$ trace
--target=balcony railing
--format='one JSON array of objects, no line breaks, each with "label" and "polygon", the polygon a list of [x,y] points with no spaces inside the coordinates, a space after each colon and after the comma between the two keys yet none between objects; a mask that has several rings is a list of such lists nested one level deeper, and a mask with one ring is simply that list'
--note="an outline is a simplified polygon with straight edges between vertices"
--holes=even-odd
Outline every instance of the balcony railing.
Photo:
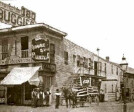
[{"label": "balcony railing", "polygon": [[23,58],[27,58],[28,56],[28,50],[21,50],[21,57]]}]

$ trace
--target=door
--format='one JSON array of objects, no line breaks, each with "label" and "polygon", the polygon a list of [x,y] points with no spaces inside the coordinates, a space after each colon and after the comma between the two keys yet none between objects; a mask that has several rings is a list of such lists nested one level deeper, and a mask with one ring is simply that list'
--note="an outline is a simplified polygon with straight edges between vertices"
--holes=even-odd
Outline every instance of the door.
[{"label": "door", "polygon": [[17,105],[21,105],[22,103],[22,87],[18,85],[17,86],[9,87],[7,89],[7,104]]}]

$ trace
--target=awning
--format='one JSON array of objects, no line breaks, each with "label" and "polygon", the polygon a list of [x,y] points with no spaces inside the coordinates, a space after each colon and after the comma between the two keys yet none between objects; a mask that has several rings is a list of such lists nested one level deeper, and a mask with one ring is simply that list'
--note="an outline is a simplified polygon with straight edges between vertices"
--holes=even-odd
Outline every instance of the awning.
[{"label": "awning", "polygon": [[22,85],[20,84],[24,83],[28,81],[31,85],[35,85],[38,86],[40,81],[38,75],[38,71],[40,67],[17,67],[13,68],[9,74],[0,82],[1,85]]}]

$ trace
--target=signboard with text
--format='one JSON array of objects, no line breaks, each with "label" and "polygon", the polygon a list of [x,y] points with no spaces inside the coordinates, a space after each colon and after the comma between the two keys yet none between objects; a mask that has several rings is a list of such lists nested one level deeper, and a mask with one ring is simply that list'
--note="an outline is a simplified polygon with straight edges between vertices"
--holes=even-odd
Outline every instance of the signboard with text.
[{"label": "signboard with text", "polygon": [[10,58],[9,60],[8,58],[8,62],[6,58],[5,60],[0,60],[0,65],[14,64],[27,63],[31,63],[32,61],[32,59],[30,58]]},{"label": "signboard with text", "polygon": [[49,53],[49,40],[44,36],[46,35],[42,35],[38,34],[32,41],[32,59],[36,61],[47,61],[48,62],[50,58]]},{"label": "signboard with text", "polygon": [[26,7],[21,7],[21,10],[17,8],[10,5],[4,3],[0,1],[0,22],[14,26],[21,26],[31,24],[35,24],[36,22],[35,23],[36,16],[35,12],[32,11],[25,8]]}]

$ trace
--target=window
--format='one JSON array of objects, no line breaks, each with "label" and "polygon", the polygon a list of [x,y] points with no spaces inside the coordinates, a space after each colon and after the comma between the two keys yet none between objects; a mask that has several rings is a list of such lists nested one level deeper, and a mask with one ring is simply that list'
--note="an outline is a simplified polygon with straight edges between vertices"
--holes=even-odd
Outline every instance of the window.
[{"label": "window", "polygon": [[102,70],[102,64],[103,63],[99,62],[100,66],[100,73]]},{"label": "window", "polygon": [[50,46],[50,63],[55,63],[55,45],[51,43]]},{"label": "window", "polygon": [[77,55],[77,65],[79,68],[80,64],[80,57],[81,56]]},{"label": "window", "polygon": [[83,60],[83,66],[86,68],[88,68],[88,59],[84,57]]},{"label": "window", "polygon": [[27,36],[25,37],[21,37],[21,57],[23,58],[27,58],[28,56],[28,37]]},{"label": "window", "polygon": [[73,55],[73,63],[75,63],[76,57],[76,55]]},{"label": "window", "polygon": [[98,73],[98,62],[96,61],[94,61],[94,75],[97,75]]},{"label": "window", "polygon": [[3,39],[2,42],[2,60],[3,60],[8,57],[8,40],[7,39]]},{"label": "window", "polygon": [[113,65],[111,65],[111,74],[113,74]]},{"label": "window", "polygon": [[68,64],[68,52],[64,51],[64,62],[67,66]]},{"label": "window", "polygon": [[116,75],[118,75],[118,66],[116,69]]},{"label": "window", "polygon": [[105,62],[105,76],[107,72],[107,67]]}]

